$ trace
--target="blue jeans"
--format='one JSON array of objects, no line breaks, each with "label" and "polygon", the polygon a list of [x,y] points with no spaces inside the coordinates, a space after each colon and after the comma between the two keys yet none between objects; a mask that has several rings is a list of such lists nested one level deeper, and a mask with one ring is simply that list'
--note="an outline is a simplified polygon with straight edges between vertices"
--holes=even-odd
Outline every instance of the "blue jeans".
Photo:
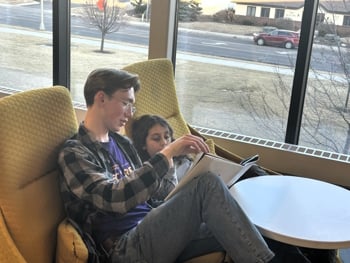
[{"label": "blue jeans", "polygon": [[191,182],[169,200],[160,206],[154,209],[140,222],[138,226],[122,236],[116,243],[111,253],[111,262],[136,263],[174,263],[178,257],[192,241],[203,237],[203,232],[199,235],[201,225],[206,224],[208,236],[213,235],[235,262],[254,263],[270,261],[275,254],[268,247],[261,235],[247,217],[231,195],[226,186],[217,175],[206,173]]}]

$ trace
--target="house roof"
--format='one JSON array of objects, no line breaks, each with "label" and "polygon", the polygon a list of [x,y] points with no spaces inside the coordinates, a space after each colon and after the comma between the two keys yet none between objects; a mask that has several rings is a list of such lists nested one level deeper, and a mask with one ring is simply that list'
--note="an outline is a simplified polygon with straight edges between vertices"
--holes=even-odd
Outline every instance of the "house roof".
[{"label": "house roof", "polygon": [[346,1],[321,1],[320,4],[320,6],[324,8],[328,13],[334,13],[345,14],[349,14],[350,16],[350,3]]},{"label": "house roof", "polygon": [[273,2],[259,1],[249,2],[251,1],[238,1],[237,4],[241,4],[257,6],[263,6],[279,8],[292,9],[299,9],[303,7],[304,5],[304,0],[303,2],[299,1],[289,1],[285,2],[277,1]]},{"label": "house roof", "polygon": [[[290,0],[276,1],[272,1],[256,0],[253,2],[250,0],[241,0],[236,2],[237,4],[241,4],[258,6],[262,6],[278,8],[291,9],[298,9],[303,8],[304,4],[304,1],[295,1]],[[350,3],[345,1],[340,0],[327,0],[323,1],[321,0],[319,4],[319,7],[330,13],[349,14],[350,16]]]}]

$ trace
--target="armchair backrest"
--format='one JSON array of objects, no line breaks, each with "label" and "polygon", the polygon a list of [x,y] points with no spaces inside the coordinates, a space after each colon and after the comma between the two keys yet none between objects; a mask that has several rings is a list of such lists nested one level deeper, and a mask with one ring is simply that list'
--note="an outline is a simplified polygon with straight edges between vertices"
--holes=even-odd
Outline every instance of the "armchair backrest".
[{"label": "armchair backrest", "polygon": [[[58,86],[47,88],[42,88],[19,93],[0,99],[0,216],[2,220],[0,238],[1,247],[0,256],[0,261],[5,260],[5,251],[18,252],[25,262],[36,263],[43,263],[54,262],[55,255],[57,226],[64,219],[64,211],[59,192],[57,156],[59,149],[63,142],[77,131],[78,124],[68,89]],[[7,262],[17,262],[13,259]]]},{"label": "armchair backrest", "polygon": [[[138,117],[145,114],[156,114],[165,118],[173,128],[175,139],[185,134],[189,134],[190,131],[180,111],[177,96],[172,62],[170,60],[163,58],[159,59],[152,59],[131,64],[123,68],[125,70],[139,75],[141,85],[141,89],[136,95],[136,105],[137,110],[134,117]],[[130,120],[126,128],[126,133],[128,134],[132,120]]]}]

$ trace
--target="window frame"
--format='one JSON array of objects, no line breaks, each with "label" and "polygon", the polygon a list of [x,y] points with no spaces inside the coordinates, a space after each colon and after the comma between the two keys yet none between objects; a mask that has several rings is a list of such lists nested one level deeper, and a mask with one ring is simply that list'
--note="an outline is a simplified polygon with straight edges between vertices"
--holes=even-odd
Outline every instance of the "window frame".
[{"label": "window frame", "polygon": [[343,18],[343,26],[350,26],[350,16],[344,15]]},{"label": "window frame", "polygon": [[247,6],[247,13],[246,11],[247,16],[250,16],[255,17],[256,15],[256,7],[254,6]]},{"label": "window frame", "polygon": [[264,17],[269,18],[270,14],[270,8],[264,7],[261,8],[260,17]]},{"label": "window frame", "polygon": [[276,7],[275,14],[275,19],[282,18],[284,18],[285,9],[277,8]]}]

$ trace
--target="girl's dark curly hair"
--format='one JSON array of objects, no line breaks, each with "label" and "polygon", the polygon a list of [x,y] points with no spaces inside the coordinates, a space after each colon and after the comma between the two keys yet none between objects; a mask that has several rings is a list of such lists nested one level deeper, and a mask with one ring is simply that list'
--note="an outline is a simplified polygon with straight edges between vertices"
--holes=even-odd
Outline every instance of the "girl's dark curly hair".
[{"label": "girl's dark curly hair", "polygon": [[143,115],[133,121],[131,128],[132,130],[131,135],[133,143],[136,149],[137,150],[142,161],[147,161],[150,157],[148,153],[145,148],[146,144],[146,139],[148,135],[150,129],[157,124],[161,125],[163,127],[168,129],[171,140],[172,141],[174,140],[173,135],[173,130],[169,123],[162,117],[157,115],[150,115],[146,114],[148,115]]}]

